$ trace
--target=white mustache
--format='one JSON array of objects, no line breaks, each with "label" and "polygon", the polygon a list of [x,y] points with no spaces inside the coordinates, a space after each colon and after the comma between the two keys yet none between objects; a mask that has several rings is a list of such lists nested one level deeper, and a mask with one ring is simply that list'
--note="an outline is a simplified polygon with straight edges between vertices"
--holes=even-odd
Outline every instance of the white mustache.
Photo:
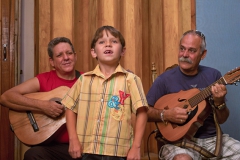
[{"label": "white mustache", "polygon": [[179,61],[184,62],[186,62],[192,64],[193,62],[188,58],[181,57],[180,56]]}]

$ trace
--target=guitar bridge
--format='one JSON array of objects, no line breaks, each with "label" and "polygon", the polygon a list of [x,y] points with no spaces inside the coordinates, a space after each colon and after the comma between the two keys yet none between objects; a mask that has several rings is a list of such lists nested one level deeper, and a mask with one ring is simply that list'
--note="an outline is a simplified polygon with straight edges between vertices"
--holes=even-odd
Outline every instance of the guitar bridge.
[{"label": "guitar bridge", "polygon": [[35,132],[39,131],[39,128],[32,113],[29,111],[27,111],[27,115],[32,126],[34,131]]}]

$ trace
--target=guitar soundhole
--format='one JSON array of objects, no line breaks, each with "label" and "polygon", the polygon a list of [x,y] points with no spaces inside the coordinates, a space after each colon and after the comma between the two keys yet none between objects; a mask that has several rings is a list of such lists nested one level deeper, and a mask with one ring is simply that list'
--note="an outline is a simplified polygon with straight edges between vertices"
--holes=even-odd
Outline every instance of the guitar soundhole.
[{"label": "guitar soundhole", "polygon": [[187,120],[184,122],[186,123],[180,124],[177,125],[182,126],[186,124],[195,116],[198,111],[198,106],[196,106],[194,110],[192,110],[188,116]]}]

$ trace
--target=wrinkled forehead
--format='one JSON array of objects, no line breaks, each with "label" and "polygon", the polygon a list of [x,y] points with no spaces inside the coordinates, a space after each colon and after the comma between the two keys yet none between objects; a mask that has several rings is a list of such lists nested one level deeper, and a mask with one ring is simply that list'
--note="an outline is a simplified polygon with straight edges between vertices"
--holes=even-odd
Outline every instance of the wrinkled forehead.
[{"label": "wrinkled forehead", "polygon": [[200,48],[201,46],[201,42],[202,40],[198,35],[194,34],[188,34],[186,35],[182,38],[180,42],[180,46],[183,46],[188,48],[192,47],[193,48]]},{"label": "wrinkled forehead", "polygon": [[52,53],[56,53],[68,51],[69,53],[69,51],[73,52],[72,47],[70,46],[71,45],[65,42],[61,42],[59,43],[53,47],[52,51],[54,52]]}]

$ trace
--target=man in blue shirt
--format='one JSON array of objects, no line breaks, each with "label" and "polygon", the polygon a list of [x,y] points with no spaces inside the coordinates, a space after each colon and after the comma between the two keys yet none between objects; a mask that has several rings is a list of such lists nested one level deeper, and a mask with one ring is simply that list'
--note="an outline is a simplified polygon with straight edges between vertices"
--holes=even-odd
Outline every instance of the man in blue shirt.
[{"label": "man in blue shirt", "polygon": [[[177,93],[184,90],[186,92],[193,88],[198,89],[199,92],[210,86],[209,91],[209,96],[207,96],[204,102],[206,107],[210,112],[204,119],[203,125],[199,128],[191,139],[196,144],[213,153],[215,149],[216,141],[216,128],[212,106],[214,109],[216,114],[216,118],[220,124],[224,123],[227,119],[229,115],[229,110],[226,105],[225,100],[225,96],[227,93],[226,87],[222,84],[217,83],[213,84],[222,77],[220,72],[218,70],[208,67],[199,65],[200,61],[205,58],[207,54],[205,36],[199,31],[191,30],[184,33],[180,41],[178,57],[179,62],[179,66],[169,70],[160,75],[154,82],[147,95],[147,100],[150,107],[148,113],[149,121],[153,121],[161,123],[165,125],[175,124],[179,126],[186,125],[192,117],[190,117],[189,110],[186,108],[178,106],[171,108],[164,108],[160,109],[155,105],[158,100],[165,95],[173,93]],[[178,147],[172,144],[166,144],[161,149],[159,155],[160,159],[191,160],[202,159],[202,155],[198,152],[192,149]],[[228,136],[227,134],[222,134],[222,146],[220,154],[220,159],[234,159],[232,160],[240,159],[240,142]],[[174,99],[169,99],[163,103],[170,104]],[[175,136],[177,133],[168,133]],[[176,102],[181,101],[180,97]],[[212,105],[210,104],[210,100],[212,101]],[[197,109],[201,109],[199,106]],[[185,92],[182,92],[181,95]]]}]

